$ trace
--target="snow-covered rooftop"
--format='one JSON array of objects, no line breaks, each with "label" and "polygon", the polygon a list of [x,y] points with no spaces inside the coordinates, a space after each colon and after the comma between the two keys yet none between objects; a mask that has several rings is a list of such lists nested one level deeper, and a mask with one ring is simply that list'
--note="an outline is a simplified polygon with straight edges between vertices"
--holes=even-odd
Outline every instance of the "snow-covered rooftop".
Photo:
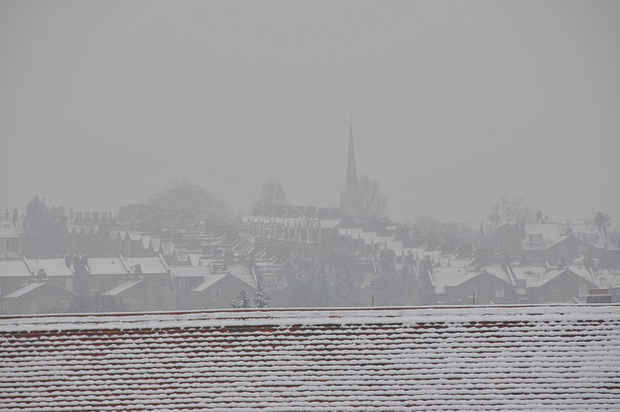
[{"label": "snow-covered rooftop", "polygon": [[23,276],[32,277],[32,272],[28,267],[24,259],[12,259],[8,260],[0,260],[0,276]]},{"label": "snow-covered rooftop", "polygon": [[46,284],[46,282],[32,282],[9,294],[4,297],[9,298],[16,298],[28,293]]},{"label": "snow-covered rooftop", "polygon": [[334,411],[402,410],[413,411],[539,411],[594,410],[617,411],[620,400],[620,305],[545,306],[292,310],[238,310],[174,313],[66,316],[0,317],[0,410],[104,411],[109,410],[199,410]]},{"label": "snow-covered rooftop", "polygon": [[140,279],[130,280],[123,283],[104,293],[101,295],[110,296],[115,296],[139,284],[145,280],[141,277]]}]

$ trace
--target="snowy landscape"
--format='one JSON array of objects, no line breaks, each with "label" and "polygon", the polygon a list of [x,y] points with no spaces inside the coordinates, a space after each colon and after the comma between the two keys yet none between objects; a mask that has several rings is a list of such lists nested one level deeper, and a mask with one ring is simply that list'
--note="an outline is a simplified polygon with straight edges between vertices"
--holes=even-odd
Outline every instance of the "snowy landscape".
[{"label": "snowy landscape", "polygon": [[298,1],[0,1],[0,411],[228,410],[246,411],[618,411],[620,403],[620,81],[620,3],[612,1]]}]

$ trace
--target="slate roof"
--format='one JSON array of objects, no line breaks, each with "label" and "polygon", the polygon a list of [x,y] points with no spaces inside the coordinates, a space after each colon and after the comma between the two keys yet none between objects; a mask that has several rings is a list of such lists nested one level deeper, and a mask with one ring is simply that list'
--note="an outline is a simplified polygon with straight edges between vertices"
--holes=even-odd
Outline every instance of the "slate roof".
[{"label": "slate roof", "polygon": [[15,298],[20,297],[46,284],[48,282],[32,282],[9,294],[4,297],[7,298]]},{"label": "slate roof", "polygon": [[88,258],[88,265],[90,269],[90,274],[94,275],[104,274],[117,275],[130,273],[120,257],[104,257],[102,258]]},{"label": "slate roof", "polygon": [[218,282],[222,279],[228,276],[233,276],[228,273],[223,273],[225,274],[212,274],[206,277],[205,281],[194,289],[193,291],[196,292],[200,292],[205,290],[211,286]]},{"label": "slate roof", "polygon": [[102,295],[109,296],[115,296],[126,291],[127,290],[145,281],[144,280],[143,278],[139,278],[141,279],[131,280],[127,281],[102,294]]},{"label": "slate roof", "polygon": [[138,257],[124,258],[125,263],[128,267],[132,267],[138,264],[141,266],[142,273],[147,274],[155,274],[168,273],[169,270],[164,261],[160,256],[155,256],[153,257]]},{"label": "slate roof", "polygon": [[48,258],[46,259],[28,259],[28,263],[35,273],[37,273],[39,269],[44,269],[48,276],[72,276],[73,272],[65,263],[64,259],[60,258]]},{"label": "slate roof", "polygon": [[296,310],[238,310],[176,313],[0,317],[0,409],[39,411],[173,410],[358,411],[378,410],[437,411],[545,411],[590,410],[617,411],[620,403],[620,305],[575,305],[567,306],[461,307],[444,308]]},{"label": "slate roof", "polygon": [[31,277],[32,273],[30,269],[27,265],[24,259],[14,259],[6,260],[2,259],[4,260],[0,260],[0,277],[5,276],[26,276]]}]

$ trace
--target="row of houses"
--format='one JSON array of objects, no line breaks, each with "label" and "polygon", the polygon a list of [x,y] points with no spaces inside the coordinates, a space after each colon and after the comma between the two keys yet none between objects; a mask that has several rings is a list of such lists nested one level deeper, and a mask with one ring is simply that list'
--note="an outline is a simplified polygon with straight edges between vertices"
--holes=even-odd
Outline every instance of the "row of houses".
[{"label": "row of houses", "polygon": [[155,311],[181,309],[210,309],[230,307],[231,300],[237,296],[242,288],[251,293],[256,293],[259,282],[256,268],[245,264],[226,265],[224,260],[198,259],[196,266],[169,266],[162,256],[130,258],[120,256],[100,258],[87,258],[83,256],[75,255],[63,258],[43,259],[16,259],[0,260],[0,309],[2,314],[18,314],[111,311]]},{"label": "row of houses", "polygon": [[595,220],[578,220],[548,221],[537,220],[533,221],[522,221],[512,225],[505,224],[501,225],[494,222],[486,221],[482,222],[478,238],[476,240],[476,248],[481,255],[494,254],[517,256],[530,263],[539,263],[563,261],[567,262],[584,255],[588,255],[600,261],[602,265],[607,267],[620,266],[620,223],[610,221],[602,222]]},{"label": "row of houses", "polygon": [[[598,268],[577,262],[567,266],[559,265],[521,265],[517,262],[511,262],[482,266],[470,260],[450,260],[443,263],[425,265],[419,275],[431,285],[435,295],[435,303],[441,305],[484,304],[542,304],[565,303],[585,303],[589,297],[594,300],[598,298],[609,301],[620,302],[620,269],[608,268]],[[591,297],[597,294],[597,298]]]}]

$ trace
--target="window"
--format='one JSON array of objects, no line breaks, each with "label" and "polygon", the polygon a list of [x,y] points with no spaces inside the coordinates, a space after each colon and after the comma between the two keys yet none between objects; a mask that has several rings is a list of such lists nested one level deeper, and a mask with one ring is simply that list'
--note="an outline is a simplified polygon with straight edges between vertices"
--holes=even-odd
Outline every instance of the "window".
[{"label": "window", "polygon": [[221,289],[219,288],[213,288],[211,292],[211,296],[212,300],[221,300]]},{"label": "window", "polygon": [[9,312],[9,304],[8,300],[3,300],[1,305],[2,313],[5,313]]},{"label": "window", "polygon": [[589,289],[587,284],[580,284],[579,287],[579,296],[581,297],[588,296]]},{"label": "window", "polygon": [[553,285],[550,285],[550,292],[552,297],[559,297],[560,295],[560,289],[559,285],[555,284],[551,284]]},{"label": "window", "polygon": [[500,285],[495,285],[495,297],[498,298],[503,298],[504,296],[504,285]]},{"label": "window", "polygon": [[276,276],[272,275],[265,275],[263,278],[265,286],[266,285],[270,285],[272,286],[277,284],[277,280]]},{"label": "window", "polygon": [[587,235],[586,233],[585,240],[586,242],[592,244],[596,244],[598,241],[598,236],[597,234],[589,233]]},{"label": "window", "polygon": [[469,298],[473,298],[473,297],[477,296],[477,286],[473,285],[469,285],[467,290],[468,292],[468,296]]},{"label": "window", "polygon": [[67,312],[69,307],[69,301],[65,300],[61,300],[63,301],[60,301],[60,311],[63,312]]},{"label": "window", "polygon": [[5,251],[11,251],[11,242],[10,240],[6,240],[5,243],[6,247],[5,245]]},{"label": "window", "polygon": [[535,245],[542,245],[543,242],[541,234],[533,234],[531,235],[530,236],[530,244]]},{"label": "window", "polygon": [[136,299],[125,299],[123,302],[123,308],[126,310],[137,310],[138,308],[138,303]]},{"label": "window", "polygon": [[180,278],[179,283],[181,288],[189,288],[190,284],[189,279],[185,278]]},{"label": "window", "polygon": [[94,279],[93,277],[93,284],[91,289],[93,290],[91,291],[98,291],[100,286],[99,285],[99,278],[95,277]]}]

